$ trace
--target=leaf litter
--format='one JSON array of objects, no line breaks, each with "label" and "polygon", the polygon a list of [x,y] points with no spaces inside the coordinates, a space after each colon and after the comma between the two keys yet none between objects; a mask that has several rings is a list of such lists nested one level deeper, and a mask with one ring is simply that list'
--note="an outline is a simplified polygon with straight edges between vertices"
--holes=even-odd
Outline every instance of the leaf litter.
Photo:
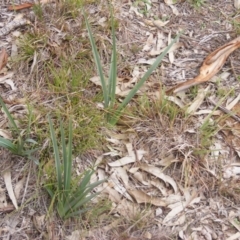
[{"label": "leaf litter", "polygon": [[[216,85],[222,73],[220,72],[215,83],[211,80],[206,87],[198,89],[195,97],[188,97],[188,91],[185,97],[173,96],[164,97],[182,109],[187,108],[190,114],[194,115],[186,123],[177,116],[173,125],[169,127],[169,118],[152,113],[130,127],[134,130],[134,137],[128,139],[125,129],[120,129],[116,135],[121,131],[124,138],[111,136],[108,140],[108,148],[110,152],[103,153],[101,158],[108,161],[104,164],[100,161],[96,167],[97,171],[93,178],[102,179],[109,176],[109,181],[98,188],[112,201],[114,210],[121,216],[132,218],[149,204],[153,210],[157,210],[162,213],[154,217],[152,221],[160,227],[164,225],[172,232],[178,233],[181,239],[200,239],[200,235],[206,239],[237,239],[239,229],[235,227],[235,233],[227,220],[230,209],[220,196],[212,194],[218,191],[218,187],[215,177],[220,184],[233,184],[232,178],[238,179],[238,156],[230,157],[230,148],[239,153],[238,144],[238,123],[229,118],[225,121],[216,121],[212,113],[214,107],[205,100],[210,91],[212,95],[216,95]],[[121,24],[122,35],[120,40],[124,42],[124,46],[130,49],[132,42],[136,41],[141,48],[134,59],[130,51],[124,53],[125,58],[133,59],[130,65],[134,66],[130,71],[131,77],[127,79],[123,78],[118,79],[117,93],[120,97],[126,95],[146,70],[146,64],[151,64],[153,57],[158,55],[167,45],[172,37],[182,29],[179,28],[185,28],[184,35],[164,60],[161,69],[156,70],[156,75],[160,75],[161,80],[155,76],[149,80],[139,94],[148,94],[152,88],[152,81],[168,86],[194,78],[198,67],[210,52],[221,55],[217,50],[223,45],[235,37],[229,30],[229,25],[224,17],[218,26],[209,25],[216,16],[212,15],[203,6],[201,10],[207,21],[195,10],[191,8],[188,2],[172,1],[153,2],[144,5],[149,13],[143,13],[140,9],[141,5],[135,5],[130,2],[122,5],[118,2],[119,17]],[[218,145],[214,144],[215,154],[199,155],[192,150],[200,144],[195,140],[200,138],[199,130],[207,114],[212,114],[210,119],[222,130],[215,136],[219,141]],[[4,37],[15,29],[30,23],[25,16],[20,16],[12,21],[11,20],[0,29],[0,35]],[[223,86],[227,88],[231,84],[238,90],[236,83],[232,79],[232,67],[226,62],[227,67],[223,66],[221,71],[231,73],[221,80],[219,87]],[[237,114],[239,98],[235,97],[232,101],[223,103],[226,109],[231,108],[233,112]],[[213,12],[221,8],[228,14],[231,8],[229,4],[219,1],[212,6]],[[105,26],[105,16],[101,16],[98,21],[99,25]],[[184,186],[189,177],[195,179],[190,186]],[[106,225],[107,232],[116,227],[120,224],[118,220],[116,226]],[[213,29],[213,35],[203,29],[201,24],[206,24],[206,29]],[[238,58],[234,52],[233,66],[237,66]],[[11,90],[18,91],[15,87],[4,80],[3,83],[9,85]],[[98,77],[92,80],[94,84],[98,84]],[[223,163],[223,167],[217,166],[216,161]],[[210,171],[214,172],[214,177],[207,175]],[[223,116],[223,112],[217,111],[218,116]],[[239,212],[238,206],[233,206],[237,213]],[[92,12],[94,13],[101,12],[101,8]],[[229,182],[223,182],[226,175]],[[178,22],[177,15],[181,21],[181,27]],[[52,4],[49,0],[44,4]],[[200,18],[196,23],[196,16]],[[14,82],[14,77],[9,77]],[[17,107],[12,110],[18,111]],[[34,66],[38,64],[36,60]]]}]

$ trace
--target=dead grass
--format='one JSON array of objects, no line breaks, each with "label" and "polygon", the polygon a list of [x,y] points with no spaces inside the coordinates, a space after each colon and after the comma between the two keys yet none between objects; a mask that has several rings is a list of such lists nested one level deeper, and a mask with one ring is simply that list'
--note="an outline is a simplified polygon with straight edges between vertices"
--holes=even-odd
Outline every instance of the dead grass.
[{"label": "dead grass", "polygon": [[[21,211],[4,212],[0,225],[6,236],[15,239],[74,239],[74,233],[84,239],[119,239],[123,240],[144,239],[177,240],[180,232],[187,239],[207,239],[207,232],[214,239],[227,239],[237,228],[228,223],[232,211],[239,213],[238,203],[240,198],[238,176],[225,178],[226,170],[239,162],[238,138],[239,124],[227,116],[211,116],[214,107],[204,100],[198,110],[210,110],[209,120],[205,121],[207,114],[187,114],[186,111],[197,96],[202,86],[192,88],[183,96],[177,97],[185,106],[181,108],[175,103],[166,99],[163,88],[196,76],[198,68],[207,54],[236,36],[239,28],[237,14],[232,4],[221,1],[183,1],[175,5],[180,15],[174,15],[171,8],[164,3],[152,4],[151,10],[142,0],[136,3],[116,1],[115,6],[115,23],[117,31],[118,49],[118,76],[121,80],[121,87],[131,87],[146,69],[146,65],[138,63],[139,59],[149,60],[154,57],[148,54],[158,40],[156,31],[162,31],[165,42],[169,32],[176,33],[179,27],[185,30],[183,38],[184,46],[174,51],[174,61],[172,65],[166,57],[162,66],[153,74],[139,94],[124,111],[122,118],[116,128],[107,125],[103,111],[98,107],[103,98],[100,88],[89,82],[89,78],[96,75],[92,54],[82,14],[77,7],[84,5],[94,32],[105,72],[108,73],[107,65],[110,61],[111,39],[108,7],[105,1],[72,1],[35,5],[29,16],[31,24],[22,30],[22,35],[15,39],[19,54],[8,62],[16,74],[18,93],[12,92],[9,87],[2,87],[1,91],[6,98],[22,99],[33,111],[33,121],[31,125],[31,135],[38,140],[40,149],[38,153],[40,165],[12,156],[3,149],[4,161],[0,164],[1,173],[10,167],[12,174],[12,183],[14,187],[21,179],[26,178],[25,186],[21,189],[23,198],[18,201]],[[125,182],[122,178],[117,182],[110,182],[101,189],[102,195],[91,205],[88,213],[78,219],[72,219],[65,222],[60,220],[42,188],[43,184],[51,178],[55,178],[54,166],[49,139],[49,132],[46,116],[50,112],[55,123],[59,117],[63,119],[66,130],[69,116],[73,117],[73,124],[75,167],[74,177],[82,173],[86,167],[93,166],[98,158],[102,157],[96,172],[96,178],[100,176],[111,178],[117,170],[108,164],[129,155],[128,142],[132,147],[134,161],[123,168],[129,176],[129,190],[136,189],[144,192],[153,197],[165,198],[178,195],[181,199],[166,206],[136,203],[139,199],[134,199],[132,204],[139,206],[138,211],[133,211],[134,205],[120,205],[125,197],[114,188]],[[221,81],[204,85],[211,85],[210,96],[224,97],[230,88],[236,89],[227,97],[230,103],[239,92],[239,82],[236,78],[240,73],[238,65],[239,55],[237,50],[226,64],[222,71],[231,73],[228,78],[220,77]],[[158,178],[140,169],[135,171],[143,176],[143,180],[136,179],[133,170],[139,167],[142,163],[156,167],[176,182],[178,193],[174,192],[170,183],[162,181],[166,194],[148,183]],[[182,211],[171,222],[164,224],[165,217],[174,208],[174,204],[184,204],[187,203]],[[170,20],[163,30],[151,26],[146,22],[155,19]],[[21,130],[27,127],[27,116],[17,111]],[[145,150],[144,157],[140,160],[138,150]],[[154,39],[151,44],[146,43],[150,33]],[[119,193],[121,202],[113,200]],[[141,50],[148,44],[149,51]],[[109,188],[115,191],[111,196]],[[237,104],[234,112],[238,114]],[[2,124],[3,128],[8,129],[7,125]],[[156,211],[163,211],[157,216]],[[192,199],[197,202],[190,204]],[[12,202],[9,197],[6,202]],[[1,179],[2,187],[5,182]]]}]

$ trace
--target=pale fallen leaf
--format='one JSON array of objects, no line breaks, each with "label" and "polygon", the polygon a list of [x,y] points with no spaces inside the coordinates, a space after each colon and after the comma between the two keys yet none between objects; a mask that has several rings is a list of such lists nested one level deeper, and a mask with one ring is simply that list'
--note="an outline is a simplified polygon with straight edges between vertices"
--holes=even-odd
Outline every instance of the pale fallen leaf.
[{"label": "pale fallen leaf", "polygon": [[14,189],[14,192],[17,200],[18,199],[20,198],[21,189],[22,191],[25,180],[25,177],[24,177],[19,181],[18,181]]},{"label": "pale fallen leaf", "polygon": [[141,57],[138,61],[139,64],[143,64],[152,65],[156,60],[156,58],[146,59],[142,58]]},{"label": "pale fallen leaf", "polygon": [[153,179],[150,183],[154,186],[160,190],[163,196],[167,196],[168,194],[168,190],[164,185],[162,182],[157,179]]},{"label": "pale fallen leaf", "polygon": [[225,240],[233,240],[240,239],[240,232],[238,232],[234,234],[230,237]]},{"label": "pale fallen leaf", "polygon": [[7,52],[5,48],[2,48],[0,55],[0,70],[4,67],[6,66],[8,60],[8,56]]},{"label": "pale fallen leaf", "polygon": [[137,156],[135,156],[135,153],[132,148],[132,144],[131,143],[127,143],[126,146],[128,153],[129,156],[126,156],[120,159],[110,163],[108,163],[109,166],[114,167],[118,167],[126,165],[130,163],[132,163],[136,161],[136,159],[137,157],[139,161],[141,160],[143,156],[146,152],[145,151],[140,149],[135,151]]},{"label": "pale fallen leaf", "polygon": [[238,94],[238,96],[228,104],[226,105],[226,109],[230,110],[239,102],[240,98],[240,94]]},{"label": "pale fallen leaf", "polygon": [[[171,63],[175,62],[174,61],[174,56],[173,51],[169,52],[168,52],[170,64]],[[172,42],[171,33],[171,31],[169,31],[168,38],[168,45]]]},{"label": "pale fallen leaf", "polygon": [[238,9],[240,8],[240,0],[234,0],[234,7]]},{"label": "pale fallen leaf", "polygon": [[172,5],[177,3],[177,1],[175,0],[164,0],[164,2],[168,5]]},{"label": "pale fallen leaf", "polygon": [[5,79],[5,83],[9,85],[13,91],[18,89],[16,88],[14,83],[11,79],[7,79],[6,81]]},{"label": "pale fallen leaf", "polygon": [[0,208],[3,208],[7,206],[7,202],[6,197],[5,190],[0,187]]},{"label": "pale fallen leaf", "polygon": [[183,102],[178,98],[174,96],[166,96],[165,94],[164,99],[166,99],[174,103],[181,108],[184,108],[185,106]]},{"label": "pale fallen leaf", "polygon": [[[184,43],[178,42],[176,43],[174,43],[170,49],[169,48],[168,54],[175,52],[174,51],[184,45],[182,44]],[[149,55],[152,56],[158,55],[164,51],[167,47],[163,48],[159,50],[155,50],[150,52]]]},{"label": "pale fallen leaf", "polygon": [[224,168],[223,177],[226,178],[235,177],[236,175],[240,175],[240,166],[228,166],[230,167],[226,167]]},{"label": "pale fallen leaf", "polygon": [[144,192],[140,190],[128,190],[128,193],[135,199],[137,203],[149,203],[156,206],[166,206],[166,204],[161,198],[153,197],[150,196]]},{"label": "pale fallen leaf", "polygon": [[153,24],[158,27],[162,27],[166,25],[169,21],[165,21],[165,22],[161,20],[155,20],[154,19]]},{"label": "pale fallen leaf", "polygon": [[82,230],[75,230],[70,234],[72,235],[66,236],[66,240],[79,240],[80,238],[78,237],[82,236]]},{"label": "pale fallen leaf", "polygon": [[120,182],[117,175],[116,169],[114,169],[112,174],[111,175],[108,179],[109,184],[119,193],[131,201],[133,201],[132,197],[129,195],[126,189]]},{"label": "pale fallen leaf", "polygon": [[168,223],[166,222],[168,222],[181,212],[182,212],[185,207],[186,202],[183,202],[182,205],[179,205],[173,209],[168,213],[164,219],[162,224],[164,224],[164,225]]},{"label": "pale fallen leaf", "polygon": [[148,181],[146,181],[146,179],[143,173],[139,172],[135,172],[134,174],[133,172],[133,177],[143,184],[143,185],[148,186],[150,185]]},{"label": "pale fallen leaf", "polygon": [[137,204],[133,202],[131,202],[125,199],[122,199],[124,200],[120,200],[122,201],[117,205],[116,210],[121,216],[127,217],[127,219],[133,219],[136,215],[137,214],[139,213],[140,209],[140,208],[139,204]]},{"label": "pale fallen leaf", "polygon": [[174,15],[178,16],[179,14],[179,12],[176,6],[172,5],[170,5],[170,6],[172,10]]},{"label": "pale fallen leaf", "polygon": [[167,167],[171,165],[172,163],[180,161],[176,159],[174,155],[171,154],[163,158],[159,161],[158,162],[159,165],[162,166]]},{"label": "pale fallen leaf", "polygon": [[109,166],[114,167],[118,167],[123,166],[127,164],[132,163],[136,161],[136,158],[133,156],[128,156],[124,157],[120,159],[110,163],[108,163]]},{"label": "pale fallen leaf", "polygon": [[196,111],[200,106],[204,100],[206,95],[208,92],[210,88],[210,84],[206,89],[199,89],[198,93],[196,97],[193,101],[191,105],[187,108],[186,112],[188,113],[186,114],[194,114]]},{"label": "pale fallen leaf", "polygon": [[139,166],[142,170],[146,171],[151,174],[159,178],[165,182],[166,183],[168,183],[173,187],[175,194],[178,190],[177,186],[174,180],[170,177],[164,174],[161,169],[154,166],[149,165],[145,164],[140,164]]},{"label": "pale fallen leaf", "polygon": [[117,191],[110,186],[110,184],[105,182],[103,185],[103,189],[102,191],[103,193],[107,193],[109,197],[110,200],[114,202],[119,203],[121,201],[121,197]]},{"label": "pale fallen leaf", "polygon": [[44,231],[46,223],[46,215],[42,215],[38,216],[39,215],[34,215],[33,218],[33,223],[36,229],[41,233]]},{"label": "pale fallen leaf", "polygon": [[117,176],[121,179],[124,184],[124,185],[127,189],[129,185],[129,178],[127,172],[124,168],[120,167],[118,167],[114,170],[116,170]]},{"label": "pale fallen leaf", "polygon": [[18,209],[17,201],[14,193],[11,179],[11,174],[10,170],[6,170],[3,174],[3,176],[6,188],[9,196],[15,208]]},{"label": "pale fallen leaf", "polygon": [[148,38],[146,43],[143,48],[143,51],[149,51],[152,47],[156,45],[156,39],[154,38],[152,33],[151,32]]},{"label": "pale fallen leaf", "polygon": [[4,129],[0,129],[0,136],[1,136],[7,139],[12,139],[11,133]]}]

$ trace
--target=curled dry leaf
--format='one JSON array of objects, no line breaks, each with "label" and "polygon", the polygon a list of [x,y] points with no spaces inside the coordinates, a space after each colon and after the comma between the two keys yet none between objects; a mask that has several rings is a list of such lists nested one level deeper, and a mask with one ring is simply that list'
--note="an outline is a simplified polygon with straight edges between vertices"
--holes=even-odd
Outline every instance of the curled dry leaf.
[{"label": "curled dry leaf", "polygon": [[178,191],[177,185],[174,180],[170,177],[164,174],[161,169],[154,166],[149,165],[145,164],[140,164],[139,167],[143,170],[159,178],[165,182],[165,183],[169,183],[173,188],[175,193]]},{"label": "curled dry leaf", "polygon": [[114,202],[119,203],[121,201],[121,197],[117,191],[110,186],[110,184],[105,182],[103,185],[103,192],[108,194],[110,200]]},{"label": "curled dry leaf", "polygon": [[229,55],[238,48],[240,47],[240,37],[239,37],[224,45],[213,52],[204,60],[203,64],[200,69],[200,74],[196,77],[195,78],[185,82],[179,84],[172,88],[167,91],[167,94],[180,92],[181,91],[187,89],[192,86],[194,86],[200,84],[209,80],[216,74],[220,71]]},{"label": "curled dry leaf", "polygon": [[24,4],[16,5],[8,6],[8,10],[11,11],[16,11],[28,8],[30,8],[35,4],[31,3],[22,3]]},{"label": "curled dry leaf", "polygon": [[162,198],[152,197],[150,196],[144,192],[140,190],[128,190],[128,192],[137,202],[138,203],[149,203],[156,206],[165,206],[167,205],[166,202],[161,199]]},{"label": "curled dry leaf", "polygon": [[11,174],[10,170],[6,170],[3,174],[3,176],[6,188],[8,192],[8,194],[15,208],[18,209],[17,201],[14,193],[11,179]]},{"label": "curled dry leaf", "polygon": [[23,188],[25,180],[25,177],[24,177],[19,181],[18,181],[14,189],[14,194],[15,192],[16,199],[19,199],[21,195],[20,196],[21,191]]},{"label": "curled dry leaf", "polygon": [[7,52],[5,48],[2,48],[0,55],[0,70],[4,67],[6,66],[8,60],[8,56]]}]

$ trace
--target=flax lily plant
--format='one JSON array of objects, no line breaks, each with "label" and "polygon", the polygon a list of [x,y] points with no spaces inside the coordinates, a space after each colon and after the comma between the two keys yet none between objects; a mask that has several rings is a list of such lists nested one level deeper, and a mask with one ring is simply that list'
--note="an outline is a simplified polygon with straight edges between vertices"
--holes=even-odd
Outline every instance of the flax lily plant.
[{"label": "flax lily plant", "polygon": [[45,188],[49,194],[52,199],[52,204],[56,202],[57,208],[58,213],[61,218],[66,219],[72,217],[78,217],[82,214],[89,210],[89,209],[85,207],[93,198],[99,194],[99,192],[91,193],[94,189],[96,187],[106,180],[97,181],[93,183],[90,183],[91,177],[95,170],[88,170],[84,172],[80,183],[76,185],[72,175],[72,124],[70,120],[69,126],[69,130],[68,143],[66,143],[64,130],[63,127],[62,122],[60,122],[61,148],[59,148],[52,121],[49,116],[50,132],[53,146],[55,163],[56,175],[56,182],[45,185]]},{"label": "flax lily plant", "polygon": [[12,154],[24,157],[26,157],[31,160],[35,161],[36,165],[37,164],[39,163],[37,158],[33,156],[33,153],[37,151],[39,149],[37,148],[33,148],[32,146],[37,144],[37,142],[33,139],[28,137],[29,131],[30,133],[31,117],[31,112],[29,115],[29,119],[27,132],[27,136],[23,135],[24,131],[22,132],[17,125],[12,115],[9,111],[4,102],[2,98],[0,96],[0,103],[9,121],[10,125],[11,132],[15,139],[8,139],[1,137],[0,138],[0,146],[4,148],[9,150]]},{"label": "flax lily plant", "polygon": [[179,33],[176,37],[165,49],[157,58],[155,61],[144,75],[128,94],[122,102],[118,105],[116,109],[114,108],[116,100],[116,96],[117,74],[117,59],[116,40],[116,36],[115,32],[113,16],[111,16],[112,41],[112,52],[110,68],[108,81],[106,81],[104,75],[102,66],[99,55],[89,22],[85,14],[84,15],[91,45],[95,63],[100,79],[103,93],[104,101],[104,108],[109,112],[107,118],[109,122],[114,125],[117,123],[122,111],[149,77],[153,72],[159,65],[164,57],[172,46],[179,38],[180,34]]}]

